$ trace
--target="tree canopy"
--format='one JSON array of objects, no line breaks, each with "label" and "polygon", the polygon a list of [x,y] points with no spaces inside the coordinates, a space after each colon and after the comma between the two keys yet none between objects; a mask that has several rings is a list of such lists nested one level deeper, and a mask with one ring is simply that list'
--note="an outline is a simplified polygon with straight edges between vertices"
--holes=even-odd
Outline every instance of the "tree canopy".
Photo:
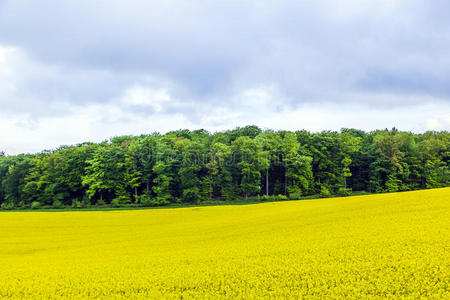
[{"label": "tree canopy", "polygon": [[162,134],[156,133],[147,135],[115,137],[100,143],[86,143],[33,154],[24,154],[9,156],[0,151],[0,202],[3,208],[12,207],[30,207],[34,202],[45,206],[58,204],[79,206],[138,203],[148,205],[164,205],[172,203],[197,203],[206,201],[227,200],[259,196],[282,195],[292,198],[328,191],[332,194],[348,193],[352,191],[385,192],[402,191],[446,186],[450,184],[449,158],[450,154],[450,135],[447,131],[418,134],[394,130],[378,130],[369,133],[354,129],[343,129],[339,132],[327,131],[316,133],[305,131],[284,131],[262,130],[254,125],[222,132],[210,133],[204,130],[180,130]]}]

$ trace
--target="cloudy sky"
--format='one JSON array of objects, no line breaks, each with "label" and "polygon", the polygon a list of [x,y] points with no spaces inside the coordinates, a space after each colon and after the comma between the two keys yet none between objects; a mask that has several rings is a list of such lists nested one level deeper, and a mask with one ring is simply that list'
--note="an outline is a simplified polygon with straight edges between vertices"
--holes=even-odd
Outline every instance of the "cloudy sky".
[{"label": "cloudy sky", "polygon": [[447,0],[387,0],[243,1],[114,0],[102,1],[50,1],[0,0],[0,149],[9,153],[32,152],[85,141],[99,141],[116,135],[161,132],[182,128],[220,130],[251,124],[274,129],[338,130],[344,126],[368,130],[395,127],[416,132],[450,129],[450,4]]}]

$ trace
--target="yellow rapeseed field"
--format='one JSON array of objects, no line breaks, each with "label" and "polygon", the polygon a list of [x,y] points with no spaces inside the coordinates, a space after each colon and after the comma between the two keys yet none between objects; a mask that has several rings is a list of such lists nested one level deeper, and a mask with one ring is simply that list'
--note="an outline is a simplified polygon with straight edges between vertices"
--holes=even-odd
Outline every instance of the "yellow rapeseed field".
[{"label": "yellow rapeseed field", "polygon": [[231,298],[339,298],[343,297],[360,298],[413,297],[450,298],[450,188],[432,190],[340,198],[229,206],[121,211],[51,212],[0,212],[0,298],[106,298],[200,298],[204,299]]}]

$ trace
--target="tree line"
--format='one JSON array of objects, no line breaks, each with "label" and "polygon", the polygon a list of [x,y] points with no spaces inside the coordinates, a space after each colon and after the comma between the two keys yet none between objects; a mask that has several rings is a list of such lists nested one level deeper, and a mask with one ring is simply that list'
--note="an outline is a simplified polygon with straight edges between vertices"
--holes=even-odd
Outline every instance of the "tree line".
[{"label": "tree line", "polygon": [[0,151],[0,202],[2,208],[54,206],[61,207],[71,205],[75,207],[87,207],[93,205],[130,205],[157,206],[175,203],[192,203],[257,199],[297,199],[303,196],[317,194],[324,197],[334,195],[349,195],[352,191],[391,192],[440,187],[450,185],[449,157],[450,153],[450,135],[447,131],[416,134],[409,132],[401,132],[395,129],[366,132],[354,129],[343,129],[339,132],[327,131],[316,133],[305,131],[284,131],[262,130],[254,125],[222,132],[210,133],[204,130],[180,130],[162,134],[156,133],[138,136],[121,136],[99,143],[84,143],[73,146],[63,146],[55,150],[34,154],[6,155]]}]

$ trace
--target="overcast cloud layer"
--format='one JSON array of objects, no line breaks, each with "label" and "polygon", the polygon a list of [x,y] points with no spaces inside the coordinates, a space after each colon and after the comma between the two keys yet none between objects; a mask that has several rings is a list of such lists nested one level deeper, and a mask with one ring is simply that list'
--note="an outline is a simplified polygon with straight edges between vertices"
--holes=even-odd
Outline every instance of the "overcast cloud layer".
[{"label": "overcast cloud layer", "polygon": [[175,0],[145,1],[132,0],[116,1],[13,1],[0,0],[0,148],[10,154],[36,151],[90,140],[97,141],[121,134],[138,134],[186,128],[203,128],[213,131],[253,124],[266,128],[280,129],[337,130],[343,127],[353,127],[367,130],[395,127],[416,132],[450,129],[450,17],[450,2],[446,0],[420,1],[411,0],[281,1],[179,1]]}]

